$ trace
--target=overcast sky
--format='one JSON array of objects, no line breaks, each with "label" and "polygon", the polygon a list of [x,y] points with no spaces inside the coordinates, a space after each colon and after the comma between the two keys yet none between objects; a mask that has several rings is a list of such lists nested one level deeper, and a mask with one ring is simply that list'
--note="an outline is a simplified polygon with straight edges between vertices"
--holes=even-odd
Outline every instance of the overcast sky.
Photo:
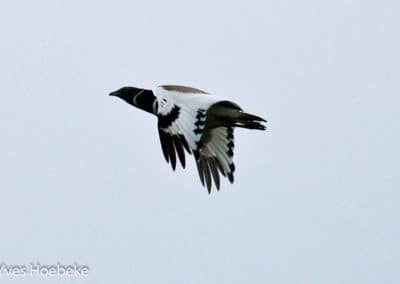
[{"label": "overcast sky", "polygon": [[[89,276],[74,278],[45,278],[25,277],[25,283],[135,283],[400,283],[399,104],[400,26],[398,1],[293,1],[79,1],[3,1],[0,5],[0,74],[1,90],[0,117],[0,180],[1,206],[0,261],[10,265],[26,265],[33,261],[45,264],[85,264],[90,266]],[[237,169],[235,185],[223,182],[221,191],[210,194],[201,186],[192,157],[185,171],[179,168],[175,174],[165,162],[161,152],[155,118],[111,97],[107,93],[125,85],[150,88],[162,84],[181,84],[196,87],[239,103],[245,110],[269,119],[267,132],[236,130],[235,157]],[[0,283],[20,283],[21,278],[1,276]]]}]

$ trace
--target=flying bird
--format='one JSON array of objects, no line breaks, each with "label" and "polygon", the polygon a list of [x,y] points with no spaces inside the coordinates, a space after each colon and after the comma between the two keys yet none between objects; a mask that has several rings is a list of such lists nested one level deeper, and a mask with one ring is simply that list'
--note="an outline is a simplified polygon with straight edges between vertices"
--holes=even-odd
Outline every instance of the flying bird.
[{"label": "flying bird", "polygon": [[266,120],[258,116],[244,112],[241,107],[232,101],[221,99],[202,90],[190,87],[174,85],[163,85],[153,89],[147,89],[132,87],[123,87],[109,94],[118,97],[135,107],[157,116],[158,120],[158,130],[163,154],[167,162],[171,164],[173,170],[176,169],[177,157],[184,169],[186,164],[185,151],[189,154],[193,154],[202,185],[207,187],[210,194],[213,180],[218,191],[220,187],[220,174],[233,183],[235,167],[233,160],[234,150],[234,128],[238,127],[250,129],[265,130],[266,128],[263,124]]}]

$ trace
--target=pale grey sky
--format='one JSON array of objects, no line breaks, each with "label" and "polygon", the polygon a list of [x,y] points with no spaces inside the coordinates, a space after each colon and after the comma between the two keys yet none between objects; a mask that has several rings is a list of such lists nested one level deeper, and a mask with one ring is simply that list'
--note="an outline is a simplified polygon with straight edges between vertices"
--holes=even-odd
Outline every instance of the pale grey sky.
[{"label": "pale grey sky", "polygon": [[[3,1],[0,5],[0,69],[2,101],[0,105],[0,169],[1,207],[0,260],[8,264],[28,264],[34,260],[45,264],[77,262],[91,266],[88,278],[26,278],[23,283],[55,283],[259,283],[400,283],[400,275],[399,110],[400,22],[398,1],[126,1],[49,1]],[[162,157],[155,118],[107,95],[124,84],[147,88],[167,83],[189,85],[232,99],[248,111],[268,118],[267,132],[236,130],[236,184],[223,183],[221,191],[210,195],[202,188],[192,158],[186,170],[173,173]],[[21,279],[1,276],[0,283],[20,283]]]}]

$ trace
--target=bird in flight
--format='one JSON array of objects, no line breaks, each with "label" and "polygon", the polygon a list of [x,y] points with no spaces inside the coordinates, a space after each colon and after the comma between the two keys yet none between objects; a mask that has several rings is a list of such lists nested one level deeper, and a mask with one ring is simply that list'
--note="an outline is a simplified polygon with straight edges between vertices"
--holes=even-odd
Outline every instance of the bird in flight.
[{"label": "bird in flight", "polygon": [[245,112],[234,102],[220,98],[198,89],[190,87],[173,85],[163,85],[151,90],[133,87],[123,87],[111,93],[110,96],[116,96],[133,106],[157,116],[158,120],[158,128],[162,151],[167,163],[171,164],[173,170],[175,170],[178,157],[183,168],[186,168],[185,151],[189,154],[193,153],[202,185],[207,187],[210,194],[213,180],[218,191],[220,187],[220,174],[233,183],[235,167],[233,160],[234,148],[234,128],[238,127],[250,129],[264,130],[266,129],[262,122],[267,122],[263,118]]}]

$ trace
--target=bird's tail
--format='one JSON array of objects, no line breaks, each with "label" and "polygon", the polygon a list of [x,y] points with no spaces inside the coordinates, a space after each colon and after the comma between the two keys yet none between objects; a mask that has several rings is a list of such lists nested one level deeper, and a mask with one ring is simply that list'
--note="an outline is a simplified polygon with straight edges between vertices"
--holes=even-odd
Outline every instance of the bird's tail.
[{"label": "bird's tail", "polygon": [[237,105],[229,101],[221,101],[212,106],[209,110],[207,114],[211,119],[210,120],[211,124],[216,124],[214,125],[210,125],[210,127],[226,126],[239,127],[243,128],[252,129],[265,130],[266,128],[263,122],[266,122],[266,120],[258,116],[251,114],[243,112],[241,108]]},{"label": "bird's tail", "polygon": [[233,126],[251,129],[265,130],[266,129],[265,125],[262,124],[262,122],[266,122],[266,120],[258,116],[243,112],[238,111],[237,118],[234,118],[234,124]]}]

